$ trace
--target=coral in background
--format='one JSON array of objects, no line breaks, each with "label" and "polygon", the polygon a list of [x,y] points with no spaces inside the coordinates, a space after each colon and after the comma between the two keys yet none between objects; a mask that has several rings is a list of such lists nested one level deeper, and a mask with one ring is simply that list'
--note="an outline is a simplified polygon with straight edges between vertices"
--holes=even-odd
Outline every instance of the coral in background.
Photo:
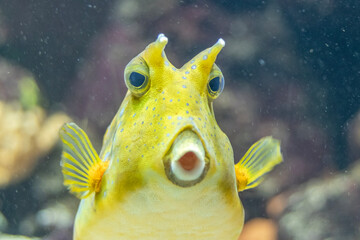
[{"label": "coral in background", "polygon": [[38,159],[49,151],[58,140],[58,130],[64,123],[70,120],[68,116],[62,113],[54,114],[48,117],[43,109],[39,107],[36,107],[30,110],[23,110],[19,104],[13,103],[13,104],[0,101],[0,188],[4,187],[11,183],[14,183],[28,176],[36,165]]},{"label": "coral in background", "polygon": [[40,106],[41,99],[41,95],[35,81],[30,73],[19,67],[10,64],[4,60],[0,59],[0,131],[0,188],[3,188],[12,183],[18,182],[28,176],[36,165],[38,159],[49,151],[57,141],[58,137],[58,129],[66,122],[71,119],[65,114],[60,112],[50,115]]}]

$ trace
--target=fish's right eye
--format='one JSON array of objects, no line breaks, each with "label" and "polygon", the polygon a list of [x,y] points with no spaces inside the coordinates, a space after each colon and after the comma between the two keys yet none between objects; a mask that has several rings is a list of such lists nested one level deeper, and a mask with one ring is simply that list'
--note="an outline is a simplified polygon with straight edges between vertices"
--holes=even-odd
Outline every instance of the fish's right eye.
[{"label": "fish's right eye", "polygon": [[124,75],[127,88],[131,91],[131,93],[137,97],[140,97],[145,94],[148,90],[150,85],[149,76],[149,70],[147,64],[141,59],[137,60],[139,61],[132,61],[126,66]]},{"label": "fish's right eye", "polygon": [[136,72],[131,72],[130,77],[129,75],[129,80],[131,84],[135,87],[141,87],[144,83],[146,79],[146,75],[145,77],[143,74]]}]

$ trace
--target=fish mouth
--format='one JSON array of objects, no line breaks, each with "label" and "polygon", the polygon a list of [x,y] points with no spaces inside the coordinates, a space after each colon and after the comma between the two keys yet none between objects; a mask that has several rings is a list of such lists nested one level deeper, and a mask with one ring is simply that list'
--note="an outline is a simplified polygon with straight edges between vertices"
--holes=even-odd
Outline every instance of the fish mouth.
[{"label": "fish mouth", "polygon": [[203,144],[199,136],[193,131],[189,129],[185,129],[179,133],[173,142],[170,148],[163,158],[165,172],[169,180],[173,183],[179,186],[184,187],[190,187],[202,181],[206,175],[209,168],[210,162],[208,158]]}]

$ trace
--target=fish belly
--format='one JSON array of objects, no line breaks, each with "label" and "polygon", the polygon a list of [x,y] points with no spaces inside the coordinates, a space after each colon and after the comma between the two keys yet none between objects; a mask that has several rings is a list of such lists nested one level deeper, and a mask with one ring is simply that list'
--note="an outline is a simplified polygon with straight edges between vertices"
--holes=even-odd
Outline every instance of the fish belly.
[{"label": "fish belly", "polygon": [[236,240],[242,230],[244,219],[243,208],[241,203],[237,196],[231,203],[221,193],[212,191],[207,191],[200,194],[196,191],[183,193],[171,194],[165,190],[161,194],[153,189],[143,189],[130,195],[123,201],[117,204],[111,204],[108,210],[98,211],[92,211],[94,214],[87,214],[82,212],[89,211],[86,206],[82,206],[78,214],[75,226],[74,240],[96,240],[100,239],[113,240],[126,239],[137,240],[157,240],[161,239],[174,240],[186,240],[190,239],[203,240],[217,240],[221,239],[228,240]]}]

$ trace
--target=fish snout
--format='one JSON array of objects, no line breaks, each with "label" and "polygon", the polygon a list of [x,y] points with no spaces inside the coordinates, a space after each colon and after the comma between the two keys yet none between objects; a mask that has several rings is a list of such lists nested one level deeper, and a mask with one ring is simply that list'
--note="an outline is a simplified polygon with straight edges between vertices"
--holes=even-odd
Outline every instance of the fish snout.
[{"label": "fish snout", "polygon": [[170,149],[164,158],[165,171],[168,178],[173,183],[182,187],[189,187],[194,185],[200,182],[204,178],[209,167],[209,160],[207,159],[205,150],[203,145],[198,135],[193,131],[188,129],[180,133],[175,140],[172,145]]}]

